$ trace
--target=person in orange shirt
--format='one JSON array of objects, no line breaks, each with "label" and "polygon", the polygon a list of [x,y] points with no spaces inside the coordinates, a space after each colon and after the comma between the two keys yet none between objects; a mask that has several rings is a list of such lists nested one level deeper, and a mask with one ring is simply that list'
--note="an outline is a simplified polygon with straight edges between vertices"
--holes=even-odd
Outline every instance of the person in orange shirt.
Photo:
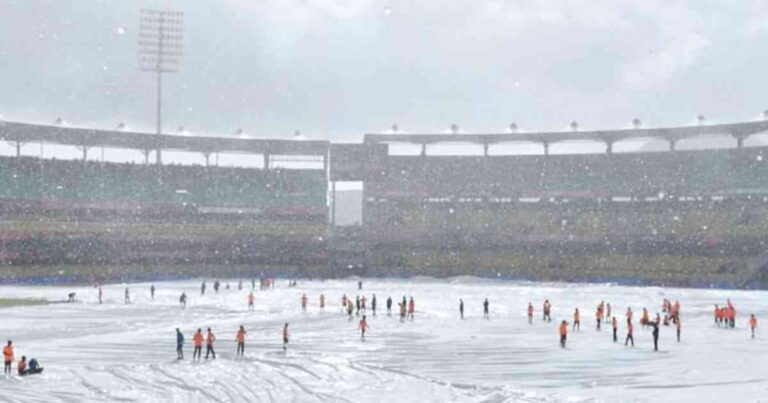
[{"label": "person in orange shirt", "polygon": [[200,360],[201,356],[203,341],[203,337],[201,329],[199,328],[193,337],[194,348],[193,355],[193,362],[195,359]]},{"label": "person in orange shirt", "polygon": [[561,348],[565,348],[566,346],[567,333],[568,325],[567,321],[563,320],[562,321],[559,327],[560,342]]},{"label": "person in orange shirt", "polygon": [[533,320],[534,308],[531,302],[530,301],[527,308],[528,322],[530,324],[532,324]]},{"label": "person in orange shirt", "polygon": [[601,329],[601,324],[603,317],[603,307],[602,302],[598,307],[596,311],[596,330],[600,331]]},{"label": "person in orange shirt", "polygon": [[730,300],[731,299],[727,299],[727,328],[728,326],[734,329],[735,325],[735,321],[736,313],[735,307]]},{"label": "person in orange shirt", "polygon": [[[236,334],[237,348],[236,355],[244,355],[244,348],[245,336],[247,332],[245,331],[243,326],[241,325],[238,330]],[[214,353],[214,357],[215,359],[215,355]]]},{"label": "person in orange shirt", "polygon": [[283,350],[285,351],[287,350],[287,346],[289,342],[289,335],[288,328],[289,324],[287,323],[285,323],[283,330]]},{"label": "person in orange shirt", "polygon": [[574,314],[574,318],[573,329],[574,331],[579,330],[580,330],[580,316],[579,309],[577,308],[575,308]]},{"label": "person in orange shirt", "polygon": [[734,322],[735,313],[733,308],[729,305],[725,310],[724,316],[725,320],[725,326],[728,327],[733,327],[732,323]]},{"label": "person in orange shirt", "polygon": [[720,309],[717,304],[715,304],[714,317],[715,322],[716,326],[720,327],[721,317],[721,313]]},{"label": "person in orange shirt", "polygon": [[640,322],[643,327],[647,326],[649,321],[649,313],[648,311],[644,306]]},{"label": "person in orange shirt", "polygon": [[17,368],[18,374],[19,376],[23,376],[27,375],[28,372],[27,367],[26,356],[22,356],[20,361],[17,364]]},{"label": "person in orange shirt", "polygon": [[215,361],[216,357],[215,351],[213,347],[213,343],[215,342],[216,338],[211,329],[212,328],[208,328],[207,330],[206,341],[206,359],[210,358],[209,357],[209,353],[210,355],[211,353],[213,358]]},{"label": "person in orange shirt", "polygon": [[410,297],[410,299],[408,305],[408,315],[412,321],[413,319],[414,321],[415,303],[413,297]]},{"label": "person in orange shirt", "polygon": [[731,304],[730,313],[730,326],[731,328],[735,328],[735,320],[737,313],[736,309]]},{"label": "person in orange shirt", "polygon": [[251,291],[248,296],[248,309],[250,310],[254,310],[255,294]]},{"label": "person in orange shirt", "polygon": [[754,314],[751,314],[749,321],[749,326],[751,330],[751,338],[754,338],[755,336],[755,331],[758,325],[757,320]]},{"label": "person in orange shirt", "polygon": [[625,341],[625,346],[627,346],[630,341],[631,341],[633,348],[634,346],[633,329],[633,325],[631,321],[628,318],[627,323],[627,335]]},{"label": "person in orange shirt", "polygon": [[367,323],[366,317],[364,314],[363,316],[359,323],[359,329],[361,332],[361,339],[365,340],[365,333],[369,326]]},{"label": "person in orange shirt", "polygon": [[7,340],[7,345],[3,348],[4,366],[4,374],[11,374],[11,365],[14,358],[13,344],[11,340]]}]

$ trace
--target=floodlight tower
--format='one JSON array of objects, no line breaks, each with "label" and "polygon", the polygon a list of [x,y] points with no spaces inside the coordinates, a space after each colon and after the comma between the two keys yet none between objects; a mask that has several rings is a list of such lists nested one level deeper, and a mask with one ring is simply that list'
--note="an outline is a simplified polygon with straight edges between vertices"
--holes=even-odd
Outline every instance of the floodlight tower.
[{"label": "floodlight tower", "polygon": [[[155,73],[157,77],[156,114],[156,131],[158,135],[162,134],[162,74],[167,73],[174,73],[178,71],[180,61],[183,51],[183,12],[169,9],[141,9],[139,21],[139,62],[141,70]],[[161,165],[161,145],[157,149],[157,164]]]}]

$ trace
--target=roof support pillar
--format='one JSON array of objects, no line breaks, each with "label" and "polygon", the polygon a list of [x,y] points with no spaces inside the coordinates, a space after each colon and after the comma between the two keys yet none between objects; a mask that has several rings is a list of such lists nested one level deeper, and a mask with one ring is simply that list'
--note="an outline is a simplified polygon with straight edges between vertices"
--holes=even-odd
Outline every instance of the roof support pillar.
[{"label": "roof support pillar", "polygon": [[420,155],[422,156],[426,156],[426,147],[427,147],[426,143],[422,143],[421,146],[421,151]]},{"label": "roof support pillar", "polygon": [[331,226],[334,227],[336,226],[336,181],[331,181]]},{"label": "roof support pillar", "polygon": [[545,142],[542,142],[544,153],[544,155],[549,155],[549,142],[543,141]]}]

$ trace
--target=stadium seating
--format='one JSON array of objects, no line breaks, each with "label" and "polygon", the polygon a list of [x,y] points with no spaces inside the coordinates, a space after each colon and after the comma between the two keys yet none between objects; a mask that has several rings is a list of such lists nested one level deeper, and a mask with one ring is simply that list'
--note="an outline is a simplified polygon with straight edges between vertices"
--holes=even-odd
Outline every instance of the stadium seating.
[{"label": "stadium seating", "polygon": [[391,156],[382,160],[383,170],[365,180],[366,204],[364,222],[369,263],[395,272],[413,270],[425,273],[448,275],[470,272],[481,274],[505,273],[513,277],[540,279],[594,280],[618,279],[665,284],[737,284],[753,256],[768,248],[768,167],[761,148],[644,153],[529,156],[454,157],[440,156]]},{"label": "stadium seating", "polygon": [[762,148],[750,149],[685,151],[646,153],[531,156],[451,157],[391,156],[384,160],[383,170],[367,178],[368,196],[390,198],[439,197],[457,198],[462,197],[542,197],[587,198],[629,197],[685,196],[768,193],[768,159],[762,160]]},{"label": "stadium seating", "polygon": [[0,157],[0,197],[5,199],[103,201],[141,203],[181,203],[204,207],[234,207],[266,209],[299,206],[324,208],[326,204],[326,193],[327,185],[323,171],[260,170],[236,168],[165,166],[160,169],[151,165],[45,160],[24,157],[20,158]]}]

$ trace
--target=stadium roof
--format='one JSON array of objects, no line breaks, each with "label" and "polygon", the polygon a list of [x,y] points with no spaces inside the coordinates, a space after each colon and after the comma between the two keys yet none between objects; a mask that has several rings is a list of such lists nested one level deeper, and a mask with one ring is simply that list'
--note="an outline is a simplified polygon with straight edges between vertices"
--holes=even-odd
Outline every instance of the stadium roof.
[{"label": "stadium roof", "polygon": [[[0,141],[27,143],[32,142],[45,142],[83,147],[110,147],[143,150],[163,149],[205,153],[226,152],[238,152],[258,154],[309,155],[326,155],[330,146],[330,140],[296,140],[233,138],[208,136],[158,135],[150,133],[119,130],[104,130],[0,121]],[[726,124],[712,124],[659,128],[642,128],[611,130],[508,133],[460,134],[365,134],[364,144],[389,143],[398,142],[420,144],[463,142],[467,143],[486,144],[509,142],[520,142],[554,143],[572,140],[591,140],[609,143],[634,138],[658,138],[674,142],[687,138],[705,135],[728,135],[742,139],[752,134],[768,131],[768,120]]]},{"label": "stadium roof", "polygon": [[160,135],[148,133],[113,130],[102,130],[0,121],[0,141],[27,143],[32,142],[46,142],[84,147],[111,147],[144,150],[152,150],[156,149],[211,153],[226,151],[259,154],[300,155],[326,155],[330,142],[323,140],[291,140],[235,138],[173,135]]},{"label": "stadium roof", "polygon": [[592,140],[610,143],[622,140],[637,138],[659,138],[674,142],[682,139],[705,135],[730,135],[736,138],[743,138],[759,132],[768,131],[768,121],[754,121],[741,123],[702,125],[660,128],[636,128],[632,129],[556,132],[466,134],[366,134],[364,142],[369,143],[385,143],[398,142],[419,144],[464,142],[466,143],[489,144],[507,142],[524,142],[551,143],[573,140]]}]

